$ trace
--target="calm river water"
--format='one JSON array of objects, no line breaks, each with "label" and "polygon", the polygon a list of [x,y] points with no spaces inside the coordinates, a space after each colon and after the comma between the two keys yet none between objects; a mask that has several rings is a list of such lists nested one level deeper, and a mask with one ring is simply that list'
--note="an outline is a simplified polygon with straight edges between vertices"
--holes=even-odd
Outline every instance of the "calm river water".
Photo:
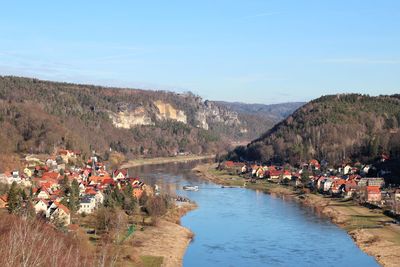
[{"label": "calm river water", "polygon": [[[129,174],[141,177],[145,182],[161,186],[162,190],[188,197],[196,202],[199,207],[182,218],[182,225],[192,230],[195,234],[195,238],[188,248],[183,261],[183,266],[241,266],[245,267],[270,266],[379,266],[374,259],[361,251],[354,243],[345,231],[332,224],[328,219],[321,216],[315,211],[292,200],[248,189],[234,188],[224,188],[196,177],[190,170],[194,167],[195,163],[186,163],[146,166],[131,169]],[[182,186],[187,184],[198,185],[200,190],[196,192],[181,191]]]}]

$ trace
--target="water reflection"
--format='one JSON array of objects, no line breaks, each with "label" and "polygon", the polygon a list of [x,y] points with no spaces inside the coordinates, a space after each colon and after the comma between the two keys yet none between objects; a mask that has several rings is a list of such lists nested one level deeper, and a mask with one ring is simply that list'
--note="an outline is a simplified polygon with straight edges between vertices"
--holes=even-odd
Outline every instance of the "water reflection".
[{"label": "water reflection", "polygon": [[[184,258],[184,266],[377,266],[375,260],[361,251],[344,231],[335,226],[316,209],[302,206],[294,201],[290,197],[278,195],[268,195],[259,190],[254,191],[240,188],[224,188],[209,182],[200,179],[189,171],[194,167],[195,163],[184,164],[180,163],[160,166],[147,166],[131,169],[147,183],[158,184],[165,192],[176,193],[190,198],[198,203],[199,208],[182,218],[182,224],[192,230],[195,234],[195,239],[190,245]],[[198,185],[200,190],[196,192],[182,191],[182,186],[187,184]]]}]

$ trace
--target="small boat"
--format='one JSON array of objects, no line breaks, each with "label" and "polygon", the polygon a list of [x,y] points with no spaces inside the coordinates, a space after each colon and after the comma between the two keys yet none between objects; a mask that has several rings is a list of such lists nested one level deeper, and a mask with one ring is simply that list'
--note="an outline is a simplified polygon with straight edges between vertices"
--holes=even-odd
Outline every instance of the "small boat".
[{"label": "small boat", "polygon": [[193,186],[185,185],[187,186],[183,186],[183,190],[190,191],[198,191],[199,190],[198,186]]}]

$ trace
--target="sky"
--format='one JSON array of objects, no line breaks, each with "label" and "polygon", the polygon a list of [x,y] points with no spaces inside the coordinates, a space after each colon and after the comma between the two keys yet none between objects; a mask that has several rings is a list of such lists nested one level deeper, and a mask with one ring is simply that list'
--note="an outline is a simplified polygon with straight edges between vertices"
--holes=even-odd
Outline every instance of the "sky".
[{"label": "sky", "polygon": [[136,88],[170,90],[180,92],[191,91],[207,99],[269,104],[274,103],[311,100],[322,95],[351,92],[374,95],[400,93],[400,0],[317,0],[269,0],[255,1],[249,0],[149,1],[39,1],[33,1],[2,1],[0,12],[0,75],[11,75],[32,77],[49,80]]}]

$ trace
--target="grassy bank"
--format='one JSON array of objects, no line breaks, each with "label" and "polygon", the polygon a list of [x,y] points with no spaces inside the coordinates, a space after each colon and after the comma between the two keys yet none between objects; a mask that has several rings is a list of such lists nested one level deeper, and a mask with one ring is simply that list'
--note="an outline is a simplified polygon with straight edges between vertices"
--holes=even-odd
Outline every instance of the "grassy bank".
[{"label": "grassy bank", "polygon": [[129,161],[123,164],[122,164],[121,168],[129,168],[146,165],[153,165],[158,164],[173,163],[191,161],[216,158],[215,157],[215,155],[187,155],[183,156],[168,157],[148,158],[140,158],[132,160]]},{"label": "grassy bank", "polygon": [[[330,218],[336,224],[348,232],[359,247],[368,254],[376,258],[379,263],[384,266],[397,266],[400,261],[400,226],[392,223],[393,219],[385,215],[379,210],[372,210],[361,206],[351,201],[345,201],[341,199],[330,198],[323,195],[300,192],[291,187],[270,183],[264,180],[259,180],[255,183],[246,183],[246,188],[260,190],[272,194],[290,196],[296,201],[308,206],[314,207],[316,211]],[[199,176],[218,184],[229,186],[244,186],[245,182],[244,178],[238,175],[230,174],[225,171],[218,171],[215,164],[202,164],[193,169]]]}]

